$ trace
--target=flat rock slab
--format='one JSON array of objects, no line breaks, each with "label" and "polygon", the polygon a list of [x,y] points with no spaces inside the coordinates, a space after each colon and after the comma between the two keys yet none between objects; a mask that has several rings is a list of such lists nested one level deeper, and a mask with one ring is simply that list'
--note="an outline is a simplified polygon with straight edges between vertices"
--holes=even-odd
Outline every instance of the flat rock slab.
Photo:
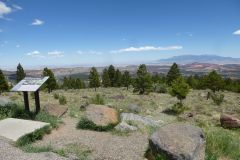
[{"label": "flat rock slab", "polygon": [[6,138],[11,140],[16,141],[21,137],[25,135],[33,132],[36,130],[48,125],[51,125],[48,123],[36,121],[26,120],[11,118],[6,118],[8,119],[1,120],[0,123],[0,136],[2,136]]}]

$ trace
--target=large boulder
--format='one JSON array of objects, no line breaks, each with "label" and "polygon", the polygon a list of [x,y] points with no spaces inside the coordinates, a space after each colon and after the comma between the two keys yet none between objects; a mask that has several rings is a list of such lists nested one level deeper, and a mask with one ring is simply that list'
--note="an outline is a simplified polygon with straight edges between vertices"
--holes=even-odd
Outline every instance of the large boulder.
[{"label": "large boulder", "polygon": [[85,115],[87,119],[93,122],[97,125],[102,126],[106,126],[110,124],[117,124],[118,122],[118,111],[117,113],[116,109],[112,108],[109,107],[104,105],[99,105],[91,104],[86,107],[86,115]]},{"label": "large boulder", "polygon": [[114,128],[117,130],[123,132],[134,131],[138,129],[136,126],[129,125],[129,124],[124,121],[120,123]]},{"label": "large boulder", "polygon": [[240,119],[238,119],[236,115],[223,113],[222,115],[221,113],[220,120],[221,126],[225,128],[240,128]]},{"label": "large boulder", "polygon": [[205,139],[203,131],[198,127],[186,124],[171,124],[160,128],[155,132],[152,135],[149,139],[149,142],[150,150],[153,156],[161,155],[165,155],[169,160],[204,160],[205,154]]},{"label": "large boulder", "polygon": [[44,106],[43,111],[49,114],[57,117],[61,117],[62,116],[67,112],[68,108],[65,106],[54,104],[48,104]]}]

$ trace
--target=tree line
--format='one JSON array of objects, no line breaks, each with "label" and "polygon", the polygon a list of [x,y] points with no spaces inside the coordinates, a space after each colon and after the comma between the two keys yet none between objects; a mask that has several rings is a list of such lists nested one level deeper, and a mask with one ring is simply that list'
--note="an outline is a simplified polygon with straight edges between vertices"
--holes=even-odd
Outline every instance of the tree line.
[{"label": "tree line", "polygon": [[[221,90],[226,90],[240,93],[240,80],[234,80],[230,78],[224,78],[219,74],[215,71],[211,71],[211,72],[203,76],[193,75],[186,77],[182,75],[178,66],[175,62],[166,75],[161,75],[157,73],[150,73],[147,69],[146,65],[143,64],[139,65],[136,73],[131,75],[129,71],[121,71],[117,69],[112,65],[104,69],[100,75],[95,67],[92,67],[90,71],[88,81],[86,82],[78,78],[66,77],[63,78],[63,82],[59,83],[51,69],[44,68],[42,74],[44,76],[49,76],[49,78],[42,88],[50,92],[55,89],[80,89],[88,87],[96,89],[99,87],[126,87],[128,90],[131,85],[133,87],[133,91],[141,94],[145,94],[151,92],[156,92],[163,93],[168,92],[166,88],[171,87],[174,83],[174,81],[177,81],[185,83],[191,88],[196,89],[210,89],[214,92]],[[6,78],[0,69],[0,92],[7,91],[11,88]],[[21,64],[18,64],[16,74],[16,83],[22,80],[26,75],[26,74]]]}]

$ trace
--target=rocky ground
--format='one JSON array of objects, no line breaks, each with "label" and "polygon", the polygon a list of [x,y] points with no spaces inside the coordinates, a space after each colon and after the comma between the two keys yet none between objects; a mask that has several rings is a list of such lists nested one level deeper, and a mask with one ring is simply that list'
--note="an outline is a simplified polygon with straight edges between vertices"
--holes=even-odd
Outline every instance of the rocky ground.
[{"label": "rocky ground", "polygon": [[59,128],[55,131],[48,135],[44,137],[43,141],[38,141],[35,145],[39,146],[49,144],[56,148],[64,148],[64,146],[77,143],[84,146],[87,146],[91,152],[89,159],[104,160],[139,160],[144,159],[144,154],[147,149],[148,145],[148,135],[140,132],[135,133],[127,136],[123,135],[116,135],[112,133],[106,132],[98,132],[86,130],[76,130],[76,126],[78,119],[67,117],[63,118],[64,124]]},{"label": "rocky ground", "polygon": [[[85,159],[128,160],[140,160],[144,159],[144,155],[149,145],[148,139],[153,131],[151,128],[135,125],[140,122],[144,126],[150,126],[159,127],[178,122],[187,123],[203,128],[205,133],[207,132],[206,138],[207,142],[211,138],[212,144],[207,144],[207,150],[216,153],[218,158],[233,159],[238,156],[239,150],[233,146],[238,146],[240,132],[237,130],[229,130],[221,127],[220,116],[223,113],[234,113],[239,116],[240,114],[240,97],[239,93],[225,92],[224,102],[219,106],[215,105],[212,100],[206,100],[206,95],[207,91],[201,91],[197,90],[191,91],[184,102],[187,107],[184,113],[180,114],[179,116],[168,114],[164,111],[177,102],[177,99],[172,97],[168,94],[151,93],[148,95],[143,95],[133,94],[131,90],[111,88],[99,88],[96,93],[93,89],[75,90],[57,90],[50,94],[41,91],[41,105],[52,104],[59,106],[59,101],[53,97],[55,93],[66,96],[67,102],[66,106],[68,110],[62,118],[63,123],[57,130],[53,130],[51,134],[45,136],[42,141],[38,141],[32,146],[40,147],[50,145],[56,150],[73,150],[73,153],[68,153],[63,157],[61,152],[57,154],[53,153],[26,153],[15,147],[11,143],[0,137],[0,158],[5,157],[12,159],[16,157],[31,159],[76,159],[76,153],[83,154]],[[106,106],[116,109],[121,114],[120,118],[122,122],[117,131],[100,132],[80,129],[75,129],[80,118],[86,114],[81,107],[91,100],[96,94],[100,94],[103,98]],[[8,99],[17,103],[23,104],[22,95],[9,93],[5,93],[4,97],[8,97]],[[122,128],[123,130],[130,129],[130,134],[121,133]],[[222,150],[222,145],[225,145],[225,148],[235,148],[226,151]],[[34,107],[34,100],[30,98],[30,105]],[[222,139],[226,141],[221,142]],[[211,159],[211,157],[206,159]]]}]

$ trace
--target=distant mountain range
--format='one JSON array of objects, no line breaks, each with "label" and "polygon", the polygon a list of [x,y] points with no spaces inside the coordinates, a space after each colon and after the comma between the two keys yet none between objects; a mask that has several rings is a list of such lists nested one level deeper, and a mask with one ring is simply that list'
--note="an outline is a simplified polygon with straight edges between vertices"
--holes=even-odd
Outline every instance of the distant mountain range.
[{"label": "distant mountain range", "polygon": [[220,64],[240,64],[240,58],[225,57],[214,55],[179,55],[181,56],[176,56],[166,59],[161,59],[154,62],[152,63],[155,64],[171,64],[175,62],[179,64],[189,64],[197,62],[198,63],[203,63]]}]

